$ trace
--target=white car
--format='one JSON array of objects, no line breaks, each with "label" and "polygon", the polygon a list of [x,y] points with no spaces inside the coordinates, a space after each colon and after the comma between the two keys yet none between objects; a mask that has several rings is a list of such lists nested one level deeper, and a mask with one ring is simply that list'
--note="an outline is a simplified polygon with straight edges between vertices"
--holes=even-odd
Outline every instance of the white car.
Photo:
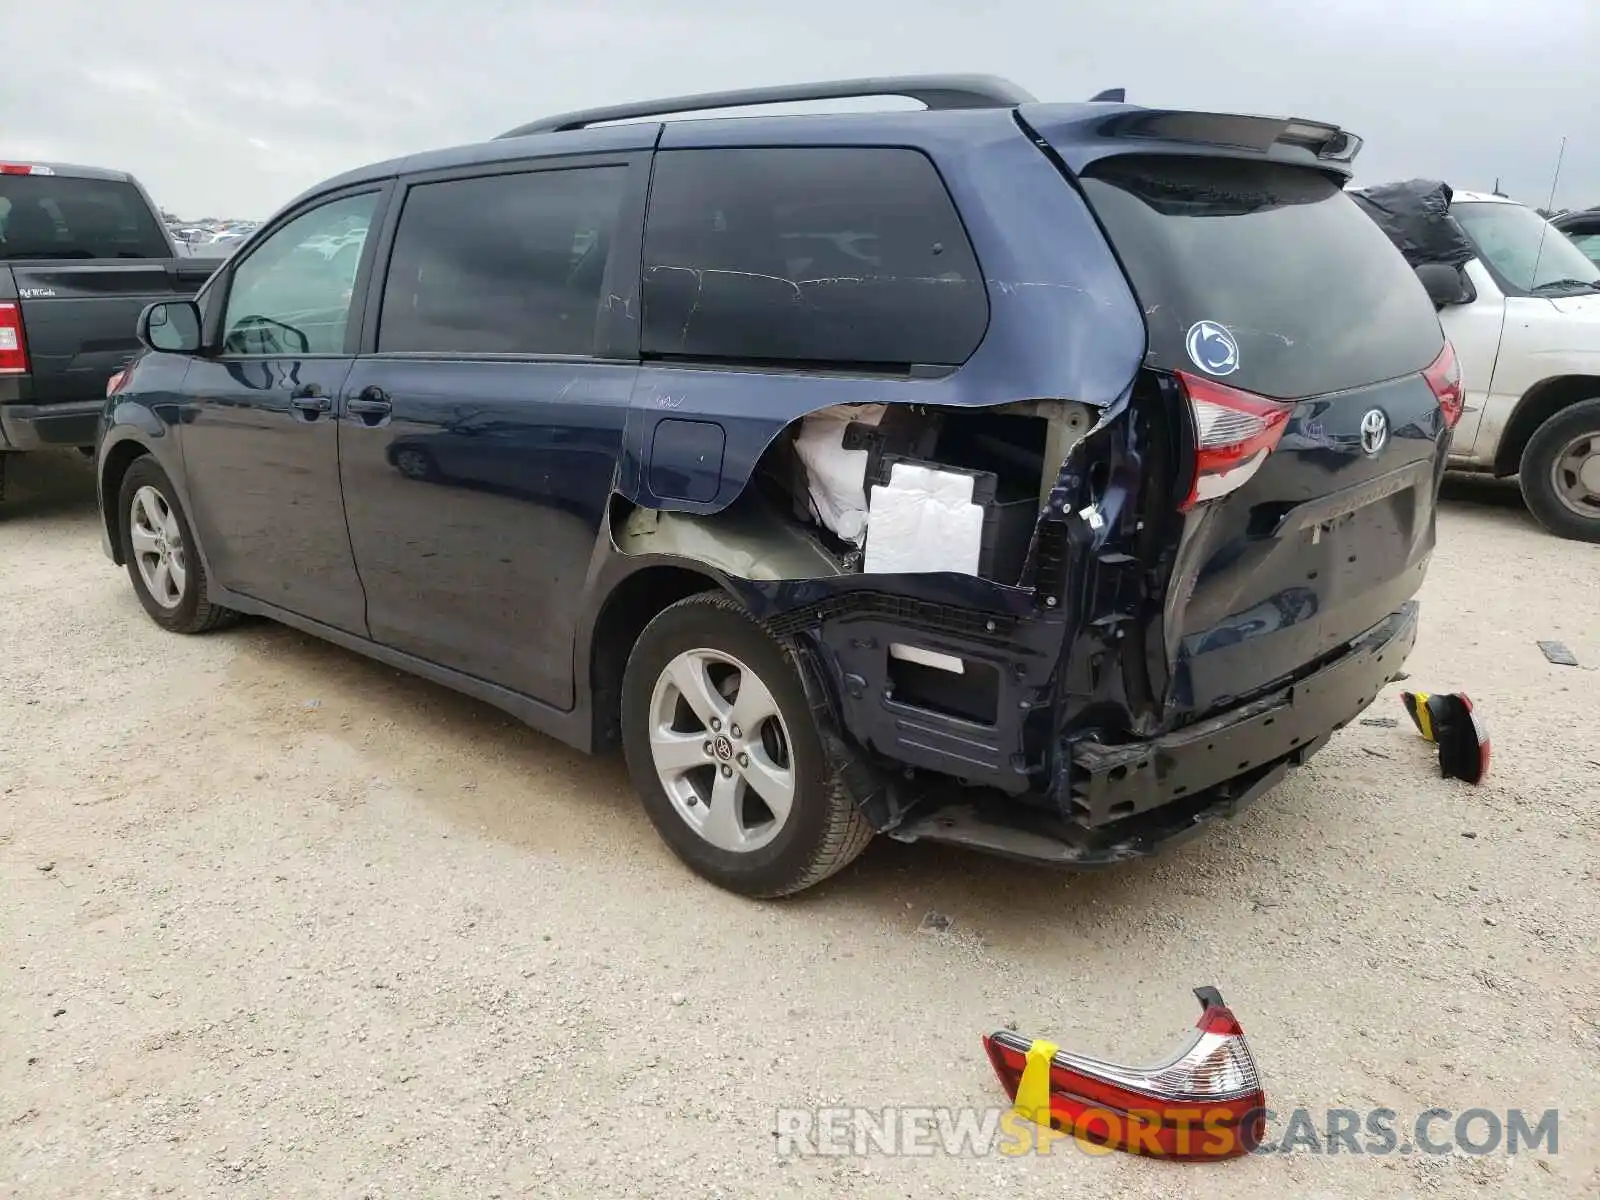
[{"label": "white car", "polygon": [[1600,268],[1533,209],[1502,196],[1456,191],[1449,209],[1478,253],[1463,269],[1471,288],[1457,296],[1434,295],[1445,332],[1455,348],[1466,391],[1465,409],[1454,434],[1451,466],[1517,477],[1530,512],[1551,532],[1576,540],[1600,543]]}]

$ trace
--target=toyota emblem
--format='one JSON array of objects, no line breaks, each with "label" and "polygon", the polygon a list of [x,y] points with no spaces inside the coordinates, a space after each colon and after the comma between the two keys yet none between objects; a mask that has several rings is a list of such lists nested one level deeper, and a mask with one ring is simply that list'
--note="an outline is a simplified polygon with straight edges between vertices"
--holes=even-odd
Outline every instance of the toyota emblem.
[{"label": "toyota emblem", "polygon": [[1380,409],[1371,409],[1361,419],[1359,430],[1361,448],[1366,455],[1375,456],[1379,454],[1388,440],[1388,423],[1385,415]]}]

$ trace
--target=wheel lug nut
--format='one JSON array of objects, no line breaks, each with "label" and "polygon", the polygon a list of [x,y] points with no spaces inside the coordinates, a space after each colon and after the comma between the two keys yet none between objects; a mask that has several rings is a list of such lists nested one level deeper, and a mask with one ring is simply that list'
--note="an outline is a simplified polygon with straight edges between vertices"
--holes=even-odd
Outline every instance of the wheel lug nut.
[{"label": "wheel lug nut", "polygon": [[711,741],[706,741],[703,745],[703,752],[708,756],[712,756],[714,753],[714,747]]},{"label": "wheel lug nut", "polygon": [[735,738],[739,738],[742,737],[742,732],[740,728],[737,724],[731,724],[729,731],[730,735]]},{"label": "wheel lug nut", "polygon": [[694,807],[698,805],[698,797],[692,795],[687,798],[687,805],[690,807]]},{"label": "wheel lug nut", "polygon": [[731,777],[733,771],[731,765],[723,764],[721,768],[721,774],[725,777]]},{"label": "wheel lug nut", "polygon": [[710,728],[714,731],[720,731],[722,727],[721,722],[719,718],[713,717],[710,721]]},{"label": "wheel lug nut", "polygon": [[737,760],[740,767],[748,767],[750,762],[748,754],[744,753],[740,753]]}]

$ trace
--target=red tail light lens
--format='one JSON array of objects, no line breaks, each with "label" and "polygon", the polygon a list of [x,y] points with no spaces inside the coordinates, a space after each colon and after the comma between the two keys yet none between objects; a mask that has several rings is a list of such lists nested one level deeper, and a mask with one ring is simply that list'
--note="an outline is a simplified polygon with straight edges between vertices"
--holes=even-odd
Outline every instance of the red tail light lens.
[{"label": "red tail light lens", "polygon": [[1439,356],[1424,372],[1424,376],[1438,400],[1447,429],[1454,429],[1462,416],[1464,406],[1464,388],[1457,358],[1451,343],[1447,340]]},{"label": "red tail light lens", "polygon": [[0,374],[20,374],[29,371],[29,364],[26,344],[19,307],[15,303],[0,302]]},{"label": "red tail light lens", "polygon": [[[1265,1130],[1265,1099],[1256,1067],[1238,1022],[1214,987],[1195,989],[1204,1011],[1189,1042],[1168,1062],[1151,1068],[1129,1068],[1061,1051],[1009,1032],[998,1032],[985,1039],[985,1048],[1005,1091],[1020,1107],[1043,1107],[1042,1095],[1047,1081],[1048,1122],[1052,1129],[1116,1150],[1188,1161],[1226,1159],[1248,1154],[1261,1144]],[[1021,1114],[1044,1125],[1036,1111]],[[1050,1051],[1047,1059],[1038,1053],[1041,1047]]]},{"label": "red tail light lens", "polygon": [[52,168],[40,164],[18,163],[0,163],[0,175],[27,175],[52,176],[56,173]]},{"label": "red tail light lens", "polygon": [[132,368],[123,368],[110,376],[106,382],[105,394],[107,398],[114,396],[123,389]]},{"label": "red tail light lens", "polygon": [[1180,507],[1186,512],[1204,501],[1228,494],[1248,482],[1283,436],[1292,406],[1182,372],[1175,373],[1190,407],[1195,431],[1195,472],[1187,497]]}]

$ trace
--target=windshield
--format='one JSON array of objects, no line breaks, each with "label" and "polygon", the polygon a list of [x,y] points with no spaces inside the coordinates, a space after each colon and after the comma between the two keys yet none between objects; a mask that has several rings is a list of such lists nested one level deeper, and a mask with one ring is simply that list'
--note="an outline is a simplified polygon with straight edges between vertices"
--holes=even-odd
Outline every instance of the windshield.
[{"label": "windshield", "polygon": [[1520,204],[1497,202],[1456,202],[1450,210],[1492,270],[1509,286],[1526,293],[1547,289],[1566,280],[1575,284],[1600,282],[1600,269],[1563,234],[1532,210]]},{"label": "windshield", "polygon": [[124,181],[37,175],[0,175],[0,259],[40,259],[167,258],[173,254],[161,229],[137,188]]},{"label": "windshield", "polygon": [[1235,387],[1288,400],[1346,390],[1420,371],[1436,358],[1444,342],[1437,315],[1413,272],[1382,232],[1331,179],[1316,171],[1285,164],[1224,159],[1128,156],[1103,160],[1081,179],[1085,194],[1107,230],[1147,314],[1149,366],[1190,371],[1210,329],[1231,352],[1221,368],[1200,366]]}]

